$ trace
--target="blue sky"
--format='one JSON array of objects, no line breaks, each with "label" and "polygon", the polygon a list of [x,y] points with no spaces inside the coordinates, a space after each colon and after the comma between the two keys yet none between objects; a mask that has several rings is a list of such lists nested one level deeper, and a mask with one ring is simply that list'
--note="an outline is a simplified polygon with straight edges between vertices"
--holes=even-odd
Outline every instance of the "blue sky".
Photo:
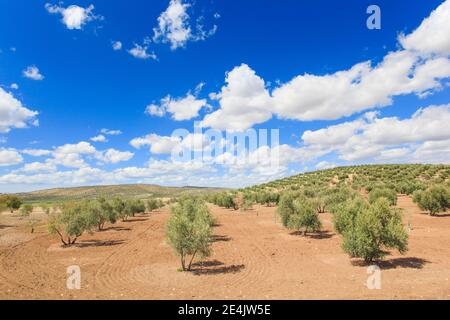
[{"label": "blue sky", "polygon": [[[153,183],[165,185],[244,186],[304,171],[360,163],[447,163],[450,155],[450,87],[450,2],[436,1],[302,1],[223,1],[215,0],[129,1],[125,2],[100,0],[65,2],[4,0],[0,4],[0,93],[0,192],[13,192],[63,186],[120,183]],[[244,132],[248,129],[279,129],[280,145],[250,150],[246,156],[257,160],[249,161],[236,154],[215,155],[207,161],[175,161],[171,153],[178,148],[198,149],[195,144],[210,148],[212,143],[200,134],[178,139],[169,137],[177,127],[193,132],[194,121],[221,132]],[[381,11],[381,29],[369,30],[366,26],[367,6],[377,4]],[[267,162],[277,157],[277,167]]]}]

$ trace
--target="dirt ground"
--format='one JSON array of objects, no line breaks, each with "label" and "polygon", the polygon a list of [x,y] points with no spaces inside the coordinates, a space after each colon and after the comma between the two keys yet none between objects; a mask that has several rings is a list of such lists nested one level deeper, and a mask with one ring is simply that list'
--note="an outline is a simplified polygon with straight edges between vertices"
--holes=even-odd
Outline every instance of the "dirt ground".
[{"label": "dirt ground", "polygon": [[[201,264],[197,264],[191,273],[178,272],[179,261],[164,240],[165,224],[169,216],[169,209],[136,217],[110,226],[105,231],[82,236],[77,247],[63,249],[56,238],[46,234],[44,225],[31,235],[24,223],[11,216],[2,216],[0,224],[0,299],[450,299],[450,214],[433,218],[421,213],[408,196],[400,196],[397,204],[405,210],[405,223],[411,225],[409,250],[404,256],[394,253],[381,262],[381,289],[367,289],[366,282],[368,277],[367,266],[349,258],[340,248],[341,239],[332,229],[331,214],[320,214],[325,229],[322,233],[305,237],[294,234],[282,227],[276,219],[275,208],[258,206],[250,211],[242,212],[210,207],[218,222],[214,230],[213,254]],[[66,289],[67,266],[78,265],[81,269],[81,290]]]}]

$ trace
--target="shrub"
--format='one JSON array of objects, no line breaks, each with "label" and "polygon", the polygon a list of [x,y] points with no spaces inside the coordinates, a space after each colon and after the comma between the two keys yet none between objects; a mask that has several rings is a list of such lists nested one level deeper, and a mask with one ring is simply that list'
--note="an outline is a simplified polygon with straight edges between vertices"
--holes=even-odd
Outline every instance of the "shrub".
[{"label": "shrub", "polygon": [[440,212],[444,212],[450,208],[450,189],[442,185],[436,185],[424,191],[420,190],[413,193],[413,201],[418,205],[421,210],[425,210],[429,212],[429,214],[433,216]]},{"label": "shrub", "polygon": [[197,199],[182,199],[172,207],[172,214],[167,224],[166,235],[168,242],[173,248],[175,252],[180,258],[181,266],[183,271],[190,271],[194,260],[197,255],[203,258],[210,255],[211,237],[213,219],[205,203]]},{"label": "shrub", "polygon": [[371,204],[367,206],[357,200],[349,201],[340,210],[338,216],[335,220],[335,227],[337,231],[343,235],[343,249],[352,257],[362,258],[368,263],[374,260],[382,258],[387,254],[386,249],[396,249],[402,254],[407,251],[408,235],[402,224],[400,209],[390,207],[390,203],[386,198],[382,197]]},{"label": "shrub", "polygon": [[396,205],[397,201],[397,196],[396,191],[388,188],[373,188],[369,193],[368,197],[369,203],[373,204],[377,200],[382,197],[386,198],[389,201],[390,205]]}]

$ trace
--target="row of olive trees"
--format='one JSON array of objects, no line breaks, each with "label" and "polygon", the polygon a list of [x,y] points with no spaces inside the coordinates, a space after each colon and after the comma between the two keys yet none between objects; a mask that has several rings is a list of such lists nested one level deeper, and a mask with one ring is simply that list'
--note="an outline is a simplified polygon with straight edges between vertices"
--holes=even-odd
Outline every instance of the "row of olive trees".
[{"label": "row of olive trees", "polygon": [[91,233],[95,230],[102,231],[106,223],[114,224],[118,220],[126,221],[128,217],[134,216],[139,213],[143,213],[147,210],[152,211],[164,205],[161,201],[151,200],[146,205],[145,201],[133,199],[124,200],[120,198],[115,198],[109,201],[103,198],[92,200],[86,200],[75,202],[67,202],[62,204],[56,210],[49,212],[48,223],[48,229],[50,233],[58,235],[63,245],[68,246],[75,244],[76,240],[85,232]]}]

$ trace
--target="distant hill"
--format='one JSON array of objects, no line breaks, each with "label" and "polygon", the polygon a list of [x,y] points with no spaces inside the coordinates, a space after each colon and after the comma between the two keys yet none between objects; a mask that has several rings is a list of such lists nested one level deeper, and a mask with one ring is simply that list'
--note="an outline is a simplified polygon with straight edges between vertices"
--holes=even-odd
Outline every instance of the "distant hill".
[{"label": "distant hill", "polygon": [[276,180],[244,189],[256,191],[265,190],[295,190],[307,187],[326,188],[332,186],[347,185],[357,189],[364,188],[369,191],[373,187],[381,185],[394,189],[401,193],[411,194],[414,190],[421,189],[433,184],[442,183],[450,183],[450,165],[414,164],[384,164],[380,165],[365,165],[340,167],[304,173]]},{"label": "distant hill", "polygon": [[146,199],[156,197],[178,197],[183,195],[212,193],[226,190],[221,188],[187,187],[165,187],[156,185],[140,184],[128,184],[124,185],[110,185],[77,187],[65,188],[56,188],[23,193],[16,193],[23,201],[31,203],[44,202],[54,202],[85,199],[91,199],[99,197],[112,198],[118,196],[124,198]]}]

